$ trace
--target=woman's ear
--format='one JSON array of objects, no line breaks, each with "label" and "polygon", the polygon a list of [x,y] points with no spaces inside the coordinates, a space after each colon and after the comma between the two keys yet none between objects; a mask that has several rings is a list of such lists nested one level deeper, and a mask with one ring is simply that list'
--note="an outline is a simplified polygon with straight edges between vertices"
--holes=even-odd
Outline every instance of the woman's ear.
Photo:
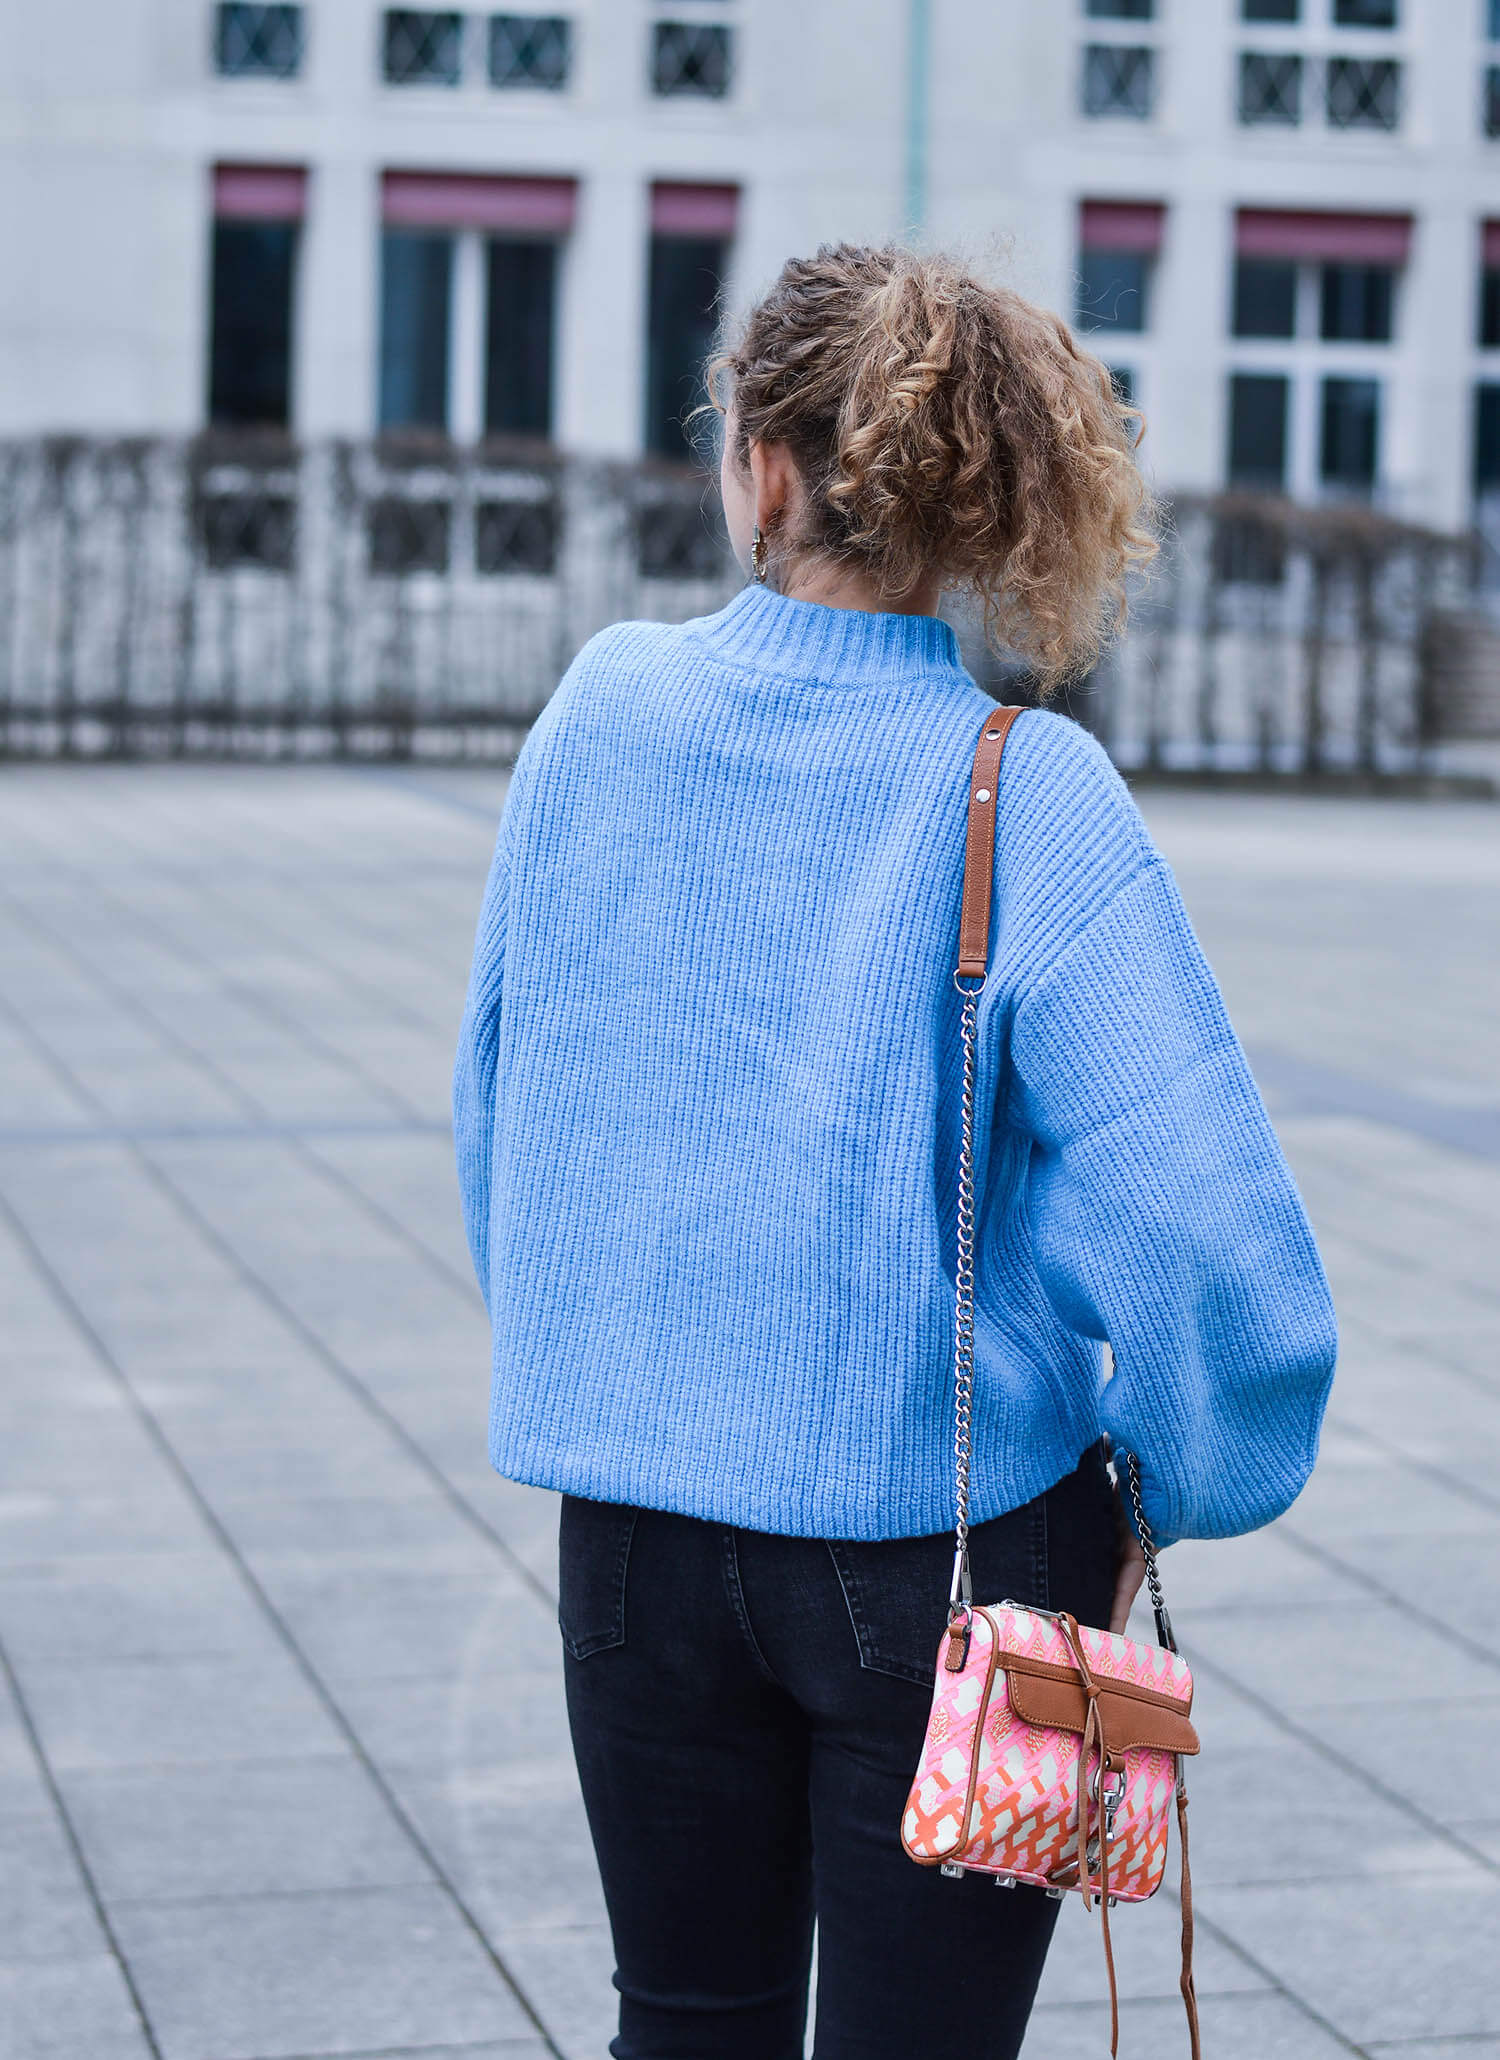
[{"label": "woman's ear", "polygon": [[754,522],[767,538],[796,530],[802,494],[801,479],[787,446],[783,443],[750,442],[749,447]]}]

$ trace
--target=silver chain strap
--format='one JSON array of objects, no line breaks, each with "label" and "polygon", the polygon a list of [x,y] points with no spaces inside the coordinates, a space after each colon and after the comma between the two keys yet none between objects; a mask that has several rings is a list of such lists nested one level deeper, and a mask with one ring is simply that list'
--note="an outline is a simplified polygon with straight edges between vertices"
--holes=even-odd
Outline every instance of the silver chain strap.
[{"label": "silver chain strap", "polygon": [[968,988],[955,973],[955,984],[962,1003],[960,1025],[963,1053],[963,1072],[956,1210],[957,1234],[954,1361],[955,1411],[956,1548],[949,1602],[950,1622],[967,1613],[971,1603],[968,1557],[968,1513],[971,1458],[971,1425],[974,1370],[974,1204],[973,1149],[978,998],[984,982]]},{"label": "silver chain strap", "polygon": [[1172,1652],[1177,1650],[1169,1615],[1167,1611],[1158,1568],[1157,1551],[1143,1505],[1140,1468],[1136,1454],[1126,1453],[1127,1480],[1138,1537],[1145,1561],[1145,1576],[1153,1611],[1159,1642]]},{"label": "silver chain strap", "polygon": [[[956,972],[953,981],[961,999],[962,1089],[957,1180],[954,1359],[955,1416],[954,1437],[956,1526],[954,1566],[949,1601],[950,1624],[968,1617],[972,1602],[968,1552],[974,1370],[974,1258],[975,1212],[973,1153],[976,1071],[977,1007],[984,980],[967,987]],[[1177,1650],[1160,1580],[1156,1548],[1144,1510],[1139,1463],[1134,1453],[1126,1453],[1127,1481],[1159,1643],[1173,1652]]]}]

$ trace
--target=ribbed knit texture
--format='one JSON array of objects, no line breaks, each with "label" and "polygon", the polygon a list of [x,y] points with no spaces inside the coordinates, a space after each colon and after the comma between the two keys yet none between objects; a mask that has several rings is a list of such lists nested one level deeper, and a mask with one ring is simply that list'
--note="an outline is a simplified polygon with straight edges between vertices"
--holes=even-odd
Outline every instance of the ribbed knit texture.
[{"label": "ribbed knit texture", "polygon": [[[467,1232],[494,1326],[491,1457],[514,1480],[784,1533],[861,1539],[934,1533],[952,1522],[952,1284],[960,1050],[953,984],[968,768],[987,702],[937,620],[825,608],[749,587],[719,614],[681,626],[618,624],[581,652],[526,742],[505,807],[482,912],[455,1076],[455,1132]],[[1302,1206],[1168,869],[1105,753],[1071,721],[1029,711],[1013,730],[1002,770],[990,976],[979,1009],[974,1520],[1026,1501],[1067,1471],[1102,1427],[1142,1458],[1150,1517],[1162,1538],[1242,1532],[1281,1512],[1309,1474],[1336,1349],[1330,1297]],[[1101,1391],[1101,1339],[1116,1369]]]}]

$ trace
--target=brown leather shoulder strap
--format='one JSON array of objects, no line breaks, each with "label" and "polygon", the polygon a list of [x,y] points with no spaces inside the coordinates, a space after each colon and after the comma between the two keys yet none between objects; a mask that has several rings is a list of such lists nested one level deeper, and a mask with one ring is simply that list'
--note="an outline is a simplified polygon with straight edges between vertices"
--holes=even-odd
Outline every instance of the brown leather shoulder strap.
[{"label": "brown leather shoulder strap", "polygon": [[959,933],[958,976],[983,979],[987,969],[998,799],[998,784],[1005,743],[1014,721],[1023,711],[1019,706],[998,706],[985,720],[975,750],[969,788],[966,846]]}]

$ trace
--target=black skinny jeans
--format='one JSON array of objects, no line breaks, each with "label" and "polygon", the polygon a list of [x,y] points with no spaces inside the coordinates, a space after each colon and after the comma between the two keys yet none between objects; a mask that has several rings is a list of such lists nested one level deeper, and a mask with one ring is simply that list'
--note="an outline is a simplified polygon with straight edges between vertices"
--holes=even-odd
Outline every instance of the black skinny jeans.
[{"label": "black skinny jeans", "polygon": [[[567,1497],[561,1519],[560,1609],[570,1725],[613,1932],[621,2006],[614,2060],[802,2060],[814,1920],[819,1928],[815,2060],[926,2060],[950,2047],[970,2060],[1010,2060],[1019,2051],[1058,1905],[1027,1885],[1005,1893],[977,1874],[955,1881],[912,1863],[899,1844],[899,1823],[922,1742],[951,1575],[952,1535],[870,1543],[778,1537],[673,1515]],[[1036,1499],[970,1533],[975,1599],[1069,1608],[1085,1623],[1107,1623],[1116,1555],[1113,1507],[1101,1450],[1091,1447],[1075,1471]]]}]

